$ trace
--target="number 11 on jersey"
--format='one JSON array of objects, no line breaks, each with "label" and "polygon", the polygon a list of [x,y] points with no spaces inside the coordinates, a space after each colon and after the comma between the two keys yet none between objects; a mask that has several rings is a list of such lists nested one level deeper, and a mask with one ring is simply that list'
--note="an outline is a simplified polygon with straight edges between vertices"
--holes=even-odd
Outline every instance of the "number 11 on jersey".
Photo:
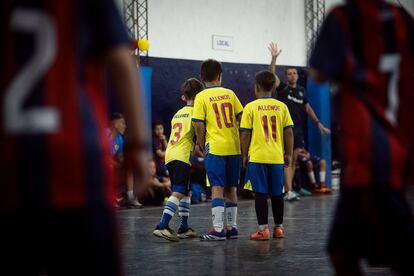
[{"label": "number 11 on jersey", "polygon": [[[262,123],[264,130],[264,134],[266,142],[269,142],[269,122],[268,117],[267,115],[263,115],[262,118]],[[276,143],[276,116],[271,116],[270,118],[271,124],[272,138]]]}]

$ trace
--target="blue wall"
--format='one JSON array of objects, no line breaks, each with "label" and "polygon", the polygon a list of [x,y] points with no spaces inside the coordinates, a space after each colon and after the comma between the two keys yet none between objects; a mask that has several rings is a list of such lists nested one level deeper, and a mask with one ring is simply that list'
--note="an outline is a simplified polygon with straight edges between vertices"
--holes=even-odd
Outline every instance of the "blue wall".
[{"label": "blue wall", "polygon": [[[201,61],[189,60],[182,60],[162,58],[157,58],[149,57],[149,66],[153,68],[152,86],[151,84],[152,96],[152,118],[155,120],[161,120],[164,124],[167,135],[170,130],[170,120],[177,110],[181,108],[184,104],[181,99],[181,95],[180,88],[182,83],[187,79],[191,77],[199,78]],[[243,105],[255,99],[254,90],[254,80],[255,74],[259,71],[268,69],[268,65],[247,64],[223,63],[223,86],[235,91]],[[298,67],[300,76],[299,83],[306,88],[306,75],[304,70]],[[283,80],[284,78],[284,70],[288,67],[282,66],[277,66],[277,75]]]},{"label": "blue wall", "polygon": [[[330,128],[331,124],[331,112],[330,89],[328,84],[319,84],[309,80],[307,84],[307,94],[309,102],[312,107],[320,120],[324,126]],[[327,161],[327,166],[326,183],[328,187],[331,187],[331,162],[332,158],[331,135],[322,135],[320,131],[308,117],[308,140],[309,150],[312,155],[316,155]]]}]

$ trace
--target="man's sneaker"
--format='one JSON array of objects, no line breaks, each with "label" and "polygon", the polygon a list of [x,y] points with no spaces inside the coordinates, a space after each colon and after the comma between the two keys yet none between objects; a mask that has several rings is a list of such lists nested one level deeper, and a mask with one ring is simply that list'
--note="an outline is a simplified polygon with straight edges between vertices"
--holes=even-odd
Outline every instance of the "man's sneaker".
[{"label": "man's sneaker", "polygon": [[187,239],[194,238],[198,237],[198,234],[191,228],[184,229],[180,228],[179,228],[177,232],[177,237],[181,239]]},{"label": "man's sneaker", "polygon": [[274,229],[273,238],[284,238],[284,231],[282,227],[280,226],[276,226]]},{"label": "man's sneaker", "polygon": [[143,205],[136,199],[128,199],[130,200],[126,200],[125,205],[127,208],[131,208],[138,209],[143,208]]},{"label": "man's sneaker", "polygon": [[315,187],[314,191],[317,193],[331,193],[332,191],[332,189],[328,188],[327,188],[325,183],[321,183]]},{"label": "man's sneaker", "polygon": [[331,193],[332,191],[332,189],[328,188],[327,187],[325,182],[321,182],[320,185],[321,189],[323,189],[323,192],[326,193]]},{"label": "man's sneaker", "polygon": [[308,196],[312,196],[312,193],[306,189],[302,188],[298,191],[298,192],[300,196],[305,196],[303,197]]},{"label": "man's sneaker", "polygon": [[269,228],[265,228],[264,230],[255,232],[250,235],[250,240],[262,241],[269,240],[270,238],[270,233]]},{"label": "man's sneaker", "polygon": [[154,235],[157,237],[163,238],[169,241],[178,241],[178,239],[174,233],[169,227],[165,228],[161,228],[157,225],[156,229],[153,231],[153,235]]},{"label": "man's sneaker", "polygon": [[214,226],[213,228],[211,228],[209,232],[206,234],[200,236],[200,240],[203,241],[217,241],[226,240],[226,234],[223,228],[222,231],[219,232],[215,230]]},{"label": "man's sneaker", "polygon": [[287,201],[295,201],[300,199],[300,197],[295,193],[291,191],[289,191],[285,194],[284,199]]},{"label": "man's sneaker", "polygon": [[233,227],[229,230],[227,228],[226,235],[227,239],[237,239],[238,237],[238,232],[237,228]]}]

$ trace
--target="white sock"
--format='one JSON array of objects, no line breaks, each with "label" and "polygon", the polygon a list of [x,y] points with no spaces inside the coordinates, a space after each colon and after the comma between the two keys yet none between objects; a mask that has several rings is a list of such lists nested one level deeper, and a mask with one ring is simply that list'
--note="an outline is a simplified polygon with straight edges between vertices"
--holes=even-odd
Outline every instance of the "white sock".
[{"label": "white sock", "polygon": [[211,203],[212,211],[212,217],[213,227],[214,227],[216,231],[221,232],[223,229],[224,225],[223,218],[224,220],[225,203],[223,198],[213,198]]},{"label": "white sock", "polygon": [[191,198],[188,196],[186,196],[182,198],[179,203],[179,208],[180,224],[180,228],[184,228],[184,229],[188,228],[188,220],[190,212]]},{"label": "white sock", "polygon": [[237,212],[238,208],[237,207],[237,203],[226,203],[225,208],[226,206],[225,212],[226,210],[227,225],[227,229],[231,230],[234,226],[235,229],[237,226]]},{"label": "white sock", "polygon": [[134,195],[132,190],[128,191],[127,192],[127,198],[130,200],[134,199]]},{"label": "white sock", "polygon": [[314,184],[316,183],[315,175],[313,171],[309,172],[308,171],[308,176],[311,183]]},{"label": "white sock", "polygon": [[259,231],[263,231],[264,229],[268,228],[268,224],[264,224],[266,225],[259,225]]},{"label": "white sock", "polygon": [[217,206],[219,207],[214,207],[212,208],[213,226],[214,227],[216,231],[221,232],[223,229],[224,224],[223,222],[224,208],[225,210],[224,206]]},{"label": "white sock", "polygon": [[326,175],[326,171],[321,171],[319,172],[320,182],[325,182]]}]

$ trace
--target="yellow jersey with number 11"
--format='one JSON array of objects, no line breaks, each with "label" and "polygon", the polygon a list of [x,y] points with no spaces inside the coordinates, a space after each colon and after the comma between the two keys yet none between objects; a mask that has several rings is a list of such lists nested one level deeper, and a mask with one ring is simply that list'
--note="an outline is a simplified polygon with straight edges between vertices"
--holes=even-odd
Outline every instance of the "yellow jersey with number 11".
[{"label": "yellow jersey with number 11", "polygon": [[262,97],[246,105],[243,114],[240,127],[241,131],[251,131],[251,140],[249,150],[249,162],[268,164],[284,164],[284,129],[294,125],[287,107],[285,104],[271,97]]}]

